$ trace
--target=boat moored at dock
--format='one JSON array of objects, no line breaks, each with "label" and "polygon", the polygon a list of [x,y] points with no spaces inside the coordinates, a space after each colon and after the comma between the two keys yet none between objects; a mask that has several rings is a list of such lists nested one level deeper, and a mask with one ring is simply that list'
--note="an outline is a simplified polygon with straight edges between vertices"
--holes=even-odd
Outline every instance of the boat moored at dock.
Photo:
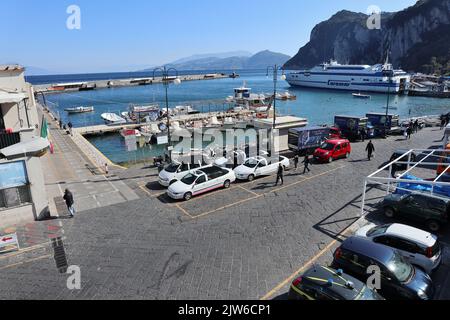
[{"label": "boat moored at dock", "polygon": [[101,116],[101,117],[105,122],[108,125],[116,125],[125,124],[127,123],[126,119],[125,119],[114,113],[103,113]]},{"label": "boat moored at dock", "polygon": [[296,71],[288,74],[286,80],[291,86],[295,86],[315,88],[345,90],[386,93],[388,92],[395,93],[404,93],[408,90],[411,76],[402,70],[394,70],[392,65],[387,62],[384,64],[378,64],[373,66],[367,65],[342,65],[333,60],[330,63],[323,63],[309,70]]},{"label": "boat moored at dock", "polygon": [[65,111],[69,114],[74,114],[87,113],[94,112],[94,108],[93,106],[87,107],[80,106],[78,107],[70,108],[66,108]]}]

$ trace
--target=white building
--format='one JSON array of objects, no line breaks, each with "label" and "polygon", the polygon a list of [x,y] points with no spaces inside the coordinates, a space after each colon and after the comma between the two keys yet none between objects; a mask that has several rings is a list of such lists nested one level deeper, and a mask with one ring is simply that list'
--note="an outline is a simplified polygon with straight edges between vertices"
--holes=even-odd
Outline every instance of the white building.
[{"label": "white building", "polygon": [[0,226],[8,226],[24,221],[37,220],[50,214],[40,157],[47,151],[49,144],[47,139],[41,138],[41,122],[38,116],[32,85],[25,83],[24,68],[17,65],[0,65]]}]

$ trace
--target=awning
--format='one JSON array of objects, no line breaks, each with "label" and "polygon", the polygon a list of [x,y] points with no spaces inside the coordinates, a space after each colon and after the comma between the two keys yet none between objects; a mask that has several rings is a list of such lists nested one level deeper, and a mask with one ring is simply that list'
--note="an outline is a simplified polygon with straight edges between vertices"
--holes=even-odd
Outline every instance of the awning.
[{"label": "awning", "polygon": [[0,92],[0,104],[3,103],[18,103],[27,98],[27,96],[23,93],[12,93],[1,91]]},{"label": "awning", "polygon": [[41,156],[45,154],[50,145],[49,140],[39,137],[35,137],[30,140],[25,142],[21,142],[0,150],[0,153],[4,155],[7,159],[23,157],[24,156]]}]

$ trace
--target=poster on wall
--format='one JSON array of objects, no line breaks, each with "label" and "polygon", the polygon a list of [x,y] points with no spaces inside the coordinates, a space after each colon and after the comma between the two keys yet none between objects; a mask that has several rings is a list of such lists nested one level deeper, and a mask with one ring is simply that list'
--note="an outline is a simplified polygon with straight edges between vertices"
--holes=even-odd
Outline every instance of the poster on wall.
[{"label": "poster on wall", "polygon": [[29,184],[28,183],[28,180],[25,163],[24,161],[19,161],[17,162],[12,162],[0,164],[0,189],[5,189],[17,187]]}]

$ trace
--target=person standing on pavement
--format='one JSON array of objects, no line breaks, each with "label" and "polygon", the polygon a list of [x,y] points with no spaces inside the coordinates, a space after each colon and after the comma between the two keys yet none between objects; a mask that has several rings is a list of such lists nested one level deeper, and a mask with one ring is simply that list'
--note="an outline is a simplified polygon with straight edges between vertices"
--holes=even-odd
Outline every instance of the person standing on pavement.
[{"label": "person standing on pavement", "polygon": [[73,219],[75,213],[74,204],[73,194],[71,193],[69,189],[65,189],[65,192],[63,198],[65,201],[70,215]]},{"label": "person standing on pavement", "polygon": [[281,185],[285,184],[284,183],[284,179],[283,177],[284,171],[283,167],[280,163],[279,165],[277,174],[277,178],[275,186],[277,186],[280,181],[281,181]]},{"label": "person standing on pavement", "polygon": [[106,162],[104,166],[105,172],[105,174],[108,175],[109,174],[109,170],[108,165]]},{"label": "person standing on pavement", "polygon": [[375,152],[375,148],[372,142],[372,140],[370,140],[366,148],[366,150],[368,154],[368,159],[370,162],[373,155],[373,152]]},{"label": "person standing on pavement", "polygon": [[360,133],[361,137],[361,141],[364,142],[365,142],[366,135],[366,131],[365,128],[361,128]]},{"label": "person standing on pavement", "polygon": [[419,121],[417,118],[414,123],[414,128],[416,134],[419,130]]},{"label": "person standing on pavement", "polygon": [[406,131],[407,133],[407,139],[410,140],[411,138],[412,130],[413,130],[411,126],[409,126]]},{"label": "person standing on pavement", "polygon": [[310,163],[311,163],[310,159],[308,155],[306,155],[302,163],[304,164],[304,169],[303,174],[307,173],[306,172],[306,171],[310,172],[311,170],[309,168]]},{"label": "person standing on pavement", "polygon": [[73,127],[73,125],[70,121],[68,124],[68,126],[70,135],[73,136],[73,129],[72,131]]},{"label": "person standing on pavement", "polygon": [[299,162],[299,158],[298,153],[297,156],[296,154],[293,160],[294,162],[295,171],[297,171]]}]

